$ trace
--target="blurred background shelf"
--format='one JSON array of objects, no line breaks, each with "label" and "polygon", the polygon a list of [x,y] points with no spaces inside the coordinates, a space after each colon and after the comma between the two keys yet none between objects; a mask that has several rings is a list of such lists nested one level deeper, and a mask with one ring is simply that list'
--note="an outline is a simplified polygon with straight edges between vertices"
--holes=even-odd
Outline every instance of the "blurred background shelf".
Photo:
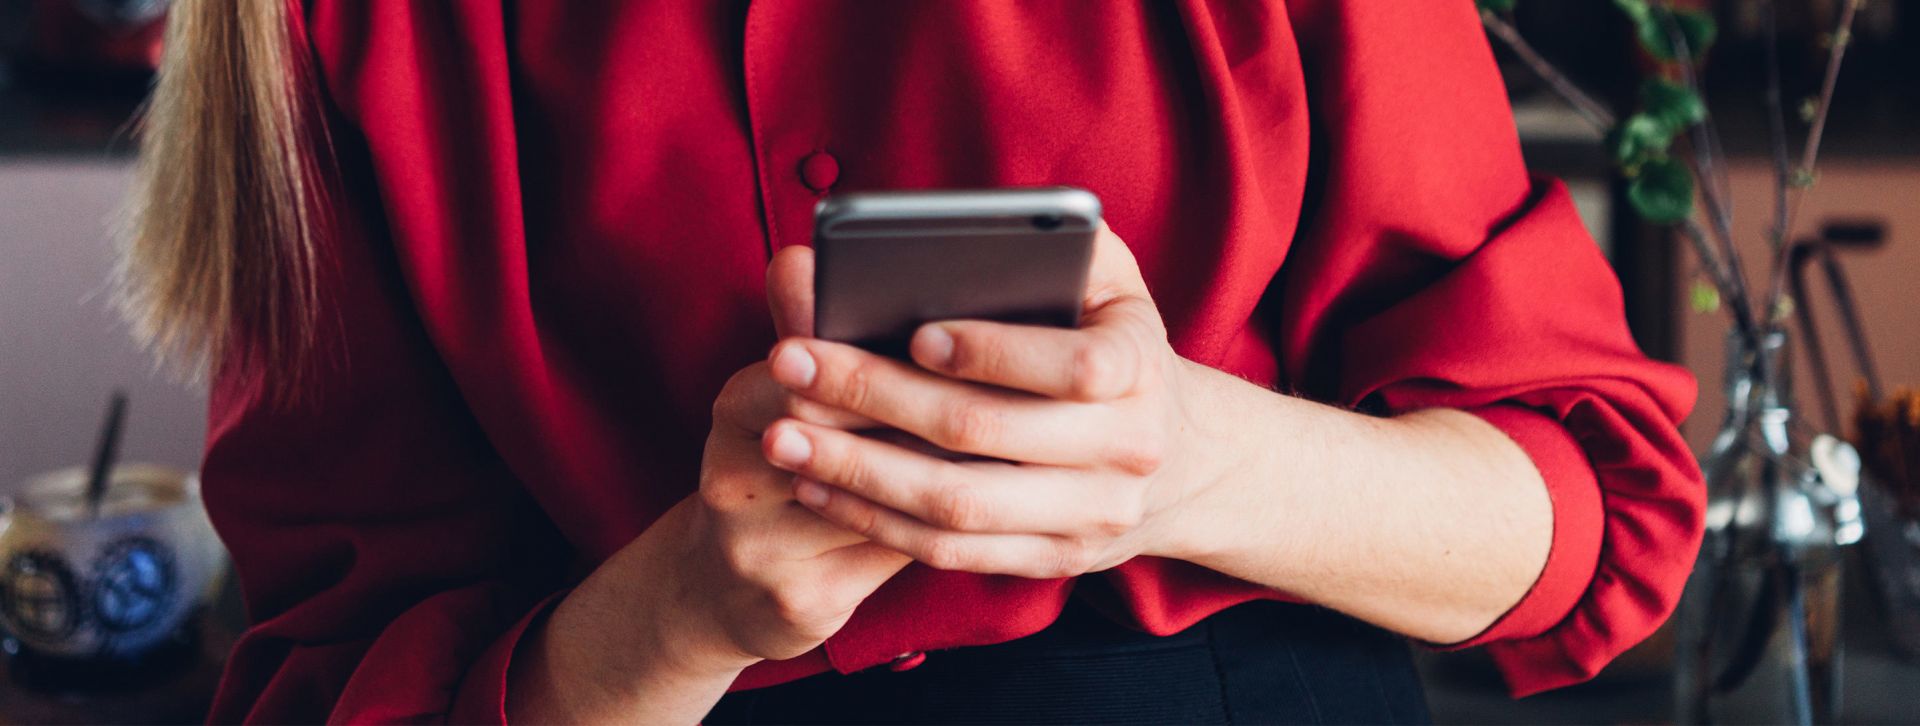
[{"label": "blurred background shelf", "polygon": [[23,725],[197,723],[204,721],[215,688],[237,634],[225,615],[210,611],[201,613],[196,628],[201,635],[199,652],[171,673],[144,687],[84,692],[35,691],[24,688],[12,682],[11,664],[0,661],[0,726]]},{"label": "blurred background shelf", "polygon": [[25,159],[48,160],[101,160],[130,161],[137,148],[130,135],[131,121],[149,81],[140,73],[74,75],[45,72],[31,73],[17,66],[0,62],[0,164]]}]

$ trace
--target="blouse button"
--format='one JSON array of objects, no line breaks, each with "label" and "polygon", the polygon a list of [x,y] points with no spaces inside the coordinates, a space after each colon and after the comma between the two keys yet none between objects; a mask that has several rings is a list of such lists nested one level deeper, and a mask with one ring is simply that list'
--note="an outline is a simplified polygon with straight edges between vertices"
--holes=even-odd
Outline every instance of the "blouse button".
[{"label": "blouse button", "polygon": [[923,664],[928,657],[924,651],[912,651],[895,656],[887,667],[894,672],[901,672],[913,669]]},{"label": "blouse button", "polygon": [[830,189],[837,180],[839,170],[839,166],[835,157],[824,151],[816,151],[803,159],[799,169],[801,179],[808,188],[816,192],[823,193]]}]

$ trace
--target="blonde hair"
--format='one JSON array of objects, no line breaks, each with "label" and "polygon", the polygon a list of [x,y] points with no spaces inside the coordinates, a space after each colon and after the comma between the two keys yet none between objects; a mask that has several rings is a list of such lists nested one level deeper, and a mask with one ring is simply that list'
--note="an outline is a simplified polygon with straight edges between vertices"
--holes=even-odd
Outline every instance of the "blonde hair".
[{"label": "blonde hair", "polygon": [[139,123],[140,160],[118,270],[120,304],[136,335],[178,370],[196,378],[221,365],[260,366],[278,386],[293,386],[312,346],[316,316],[315,251],[323,189],[317,170],[325,137],[302,43],[295,44],[287,0],[179,0],[171,6],[157,81]]}]

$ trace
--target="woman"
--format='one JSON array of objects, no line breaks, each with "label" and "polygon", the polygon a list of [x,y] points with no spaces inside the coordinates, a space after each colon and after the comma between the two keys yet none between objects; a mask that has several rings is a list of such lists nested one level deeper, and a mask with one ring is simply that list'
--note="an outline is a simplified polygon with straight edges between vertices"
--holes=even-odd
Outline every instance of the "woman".
[{"label": "woman", "polygon": [[[1692,379],[1638,354],[1621,319],[1618,289],[1560,186],[1526,178],[1498,78],[1469,2],[892,3],[668,0],[645,3],[244,3],[238,16],[207,1],[178,3],[147,132],[145,208],[128,263],[132,308],[159,345],[211,362],[211,424],[203,478],[210,513],[233,552],[254,623],[237,644],[213,712],[214,721],[626,721],[1059,720],[1422,721],[1425,712],[1403,640],[1488,648],[1518,695],[1581,681],[1654,628],[1671,610],[1699,540],[1702,487],[1675,425],[1691,404]],[[810,208],[830,190],[1051,185],[1088,187],[1109,210],[1082,329],[1064,332],[953,320],[917,332],[909,365],[809,337]],[[947,461],[913,440],[992,460]]]}]

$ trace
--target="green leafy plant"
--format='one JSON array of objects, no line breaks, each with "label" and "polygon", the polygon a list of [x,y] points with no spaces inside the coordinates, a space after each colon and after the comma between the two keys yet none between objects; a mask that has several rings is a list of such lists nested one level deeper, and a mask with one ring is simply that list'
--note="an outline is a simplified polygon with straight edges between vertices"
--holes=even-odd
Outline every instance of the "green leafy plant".
[{"label": "green leafy plant", "polygon": [[[1641,47],[1658,59],[1676,60],[1690,53],[1694,56],[1703,55],[1717,36],[1717,26],[1711,15],[1692,9],[1676,9],[1664,4],[1642,0],[1614,0],[1614,4],[1624,13],[1633,24]],[[1677,42],[1669,27],[1677,32],[1684,44]],[[1509,10],[1514,3],[1508,2]]]},{"label": "green leafy plant", "polygon": [[1676,159],[1664,155],[1644,163],[1637,167],[1627,188],[1627,197],[1630,203],[1641,216],[1649,221],[1662,224],[1675,224],[1683,221],[1692,213],[1694,204],[1694,181],[1686,166]]},{"label": "green leafy plant", "polygon": [[1816,180],[1814,169],[1840,66],[1851,36],[1850,30],[1862,0],[1844,0],[1829,39],[1824,80],[1818,95],[1798,107],[1798,118],[1809,126],[1797,163],[1790,156],[1785,133],[1774,0],[1764,1],[1767,36],[1768,107],[1775,181],[1775,209],[1767,235],[1772,253],[1763,296],[1752,295],[1734,236],[1724,165],[1719,157],[1719,140],[1698,80],[1700,61],[1718,37],[1718,28],[1711,14],[1662,0],[1611,0],[1632,27],[1638,45],[1653,62],[1633,107],[1622,116],[1580,88],[1529,44],[1510,21],[1517,0],[1476,0],[1484,26],[1605,136],[1606,149],[1626,182],[1626,201],[1639,216],[1654,224],[1669,225],[1691,245],[1706,280],[1689,294],[1695,310],[1726,310],[1747,343],[1757,349],[1763,335],[1779,329],[1794,306],[1785,293],[1790,248],[1787,239],[1799,198]]}]

